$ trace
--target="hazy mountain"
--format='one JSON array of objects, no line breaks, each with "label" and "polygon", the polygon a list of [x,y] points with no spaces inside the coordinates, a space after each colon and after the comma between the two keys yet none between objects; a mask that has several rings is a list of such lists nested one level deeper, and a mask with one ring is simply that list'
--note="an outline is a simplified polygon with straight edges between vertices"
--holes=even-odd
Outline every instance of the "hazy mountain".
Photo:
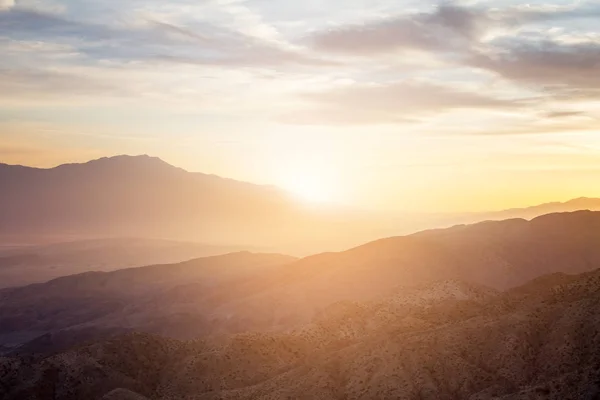
[{"label": "hazy mountain", "polygon": [[[461,399],[480,400],[503,399],[597,399],[600,391],[600,271],[576,276],[554,275],[499,294],[482,286],[454,281],[421,286],[408,291],[409,301],[397,303],[403,290],[382,301],[338,305],[302,329],[285,333],[251,333],[220,337],[215,340],[184,342],[143,334],[131,334],[75,348],[39,360],[15,357],[0,358],[0,397],[9,400],[26,398],[32,400],[59,399],[192,399],[196,400],[295,399],[332,399],[363,400],[396,398],[407,399]],[[420,294],[425,301],[416,301]]]},{"label": "hazy mountain", "polygon": [[532,219],[542,215],[553,213],[570,212],[581,210],[600,211],[600,198],[589,198],[583,197],[563,202],[555,202],[542,204],[529,207],[509,209],[500,211],[485,213],[476,213],[469,216],[471,222],[487,220],[501,220],[517,218]]},{"label": "hazy mountain", "polygon": [[379,238],[465,223],[512,218],[533,218],[546,213],[587,209],[600,210],[600,199],[584,199],[492,213],[454,214],[425,213],[420,214],[360,212],[335,205],[312,205],[300,202],[276,187],[257,185],[199,173],[191,173],[150,156],[119,156],[95,160],[82,164],[69,164],[47,169],[0,164],[0,245],[28,243],[75,241],[80,239],[125,237],[158,238],[197,242],[212,245],[267,248],[274,252],[304,255],[325,251],[340,250]]},{"label": "hazy mountain", "polygon": [[[285,192],[274,187],[257,185],[199,173],[191,173],[149,156],[118,156],[96,160],[83,164],[68,164],[49,169],[42,169],[0,164],[0,235],[5,241],[60,240],[65,237],[74,238],[140,237],[145,238],[164,238],[222,245],[266,246],[280,249],[286,246],[305,251],[324,241],[329,248],[365,240],[365,234],[359,227],[369,230],[360,218],[350,213],[336,211],[332,208],[312,208],[295,200]],[[347,224],[352,224],[352,229],[345,229]]]},{"label": "hazy mountain", "polygon": [[58,277],[92,271],[111,271],[131,267],[162,263],[174,263],[196,258],[229,253],[246,249],[229,246],[212,246],[197,243],[152,239],[114,238],[110,239],[87,240],[35,246],[21,246],[7,250],[0,250],[0,288],[27,285],[33,283],[45,282]]},{"label": "hazy mountain", "polygon": [[48,333],[65,335],[65,330],[116,328],[162,334],[177,338],[209,337],[217,334],[253,331],[285,331],[303,326],[338,302],[377,302],[401,292],[406,303],[407,288],[443,281],[459,281],[504,290],[544,275],[558,272],[579,273],[592,270],[600,265],[600,213],[583,211],[572,213],[547,215],[530,221],[516,220],[483,223],[380,240],[339,253],[327,253],[293,261],[291,257],[244,253],[201,259],[184,263],[123,270],[107,273],[91,273],[61,278],[47,283],[0,291],[0,344],[14,346]]}]

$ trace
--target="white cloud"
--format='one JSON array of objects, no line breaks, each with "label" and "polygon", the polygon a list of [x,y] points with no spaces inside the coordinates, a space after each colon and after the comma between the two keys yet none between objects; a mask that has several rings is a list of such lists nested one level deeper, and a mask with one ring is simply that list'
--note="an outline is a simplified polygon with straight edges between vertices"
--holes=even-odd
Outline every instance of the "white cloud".
[{"label": "white cloud", "polygon": [[7,10],[11,8],[15,5],[15,0],[0,0],[0,10]]}]

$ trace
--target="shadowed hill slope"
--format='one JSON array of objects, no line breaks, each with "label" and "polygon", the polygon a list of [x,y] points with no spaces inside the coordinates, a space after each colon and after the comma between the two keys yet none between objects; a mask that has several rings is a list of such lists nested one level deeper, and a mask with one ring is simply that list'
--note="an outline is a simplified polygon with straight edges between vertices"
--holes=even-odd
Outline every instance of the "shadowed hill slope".
[{"label": "shadowed hill slope", "polygon": [[[289,256],[242,252],[219,256],[209,257],[176,264],[160,265],[109,272],[93,272],[59,278],[47,283],[0,290],[0,338],[4,338],[4,343],[18,344],[47,333],[69,328],[88,329],[92,323],[110,315],[116,315],[114,323],[96,324],[99,329],[111,328],[128,329],[132,327],[153,331],[153,324],[161,329],[170,328],[176,337],[176,319],[185,317],[188,324],[195,323],[196,333],[210,329],[211,322],[203,312],[204,308],[200,308],[192,315],[177,313],[177,304],[161,304],[153,302],[160,295],[180,286],[196,285],[198,296],[206,295],[225,286],[231,281],[244,279],[291,262],[295,259]],[[168,307],[167,315],[172,318],[170,323],[161,324],[160,306]],[[141,308],[145,309],[143,318],[134,318]]]},{"label": "shadowed hill slope", "polygon": [[[180,342],[154,336],[135,334],[77,348],[31,363],[19,358],[0,359],[1,398],[43,400],[58,397],[66,400],[97,399],[118,394],[127,399],[142,396],[155,399],[225,400],[268,399],[332,399],[359,400],[396,398],[422,400],[447,399],[489,400],[494,399],[593,399],[600,395],[600,274],[596,271],[575,277],[543,279],[503,293],[460,282],[443,282],[402,291],[379,302],[347,304],[323,314],[310,325],[289,333],[251,333],[220,337],[209,341]],[[384,315],[385,323],[377,322]]]},{"label": "shadowed hill slope", "polygon": [[62,278],[45,284],[0,291],[0,344],[15,346],[49,333],[59,334],[56,341],[67,342],[64,330],[108,330],[121,329],[142,331],[180,338],[189,338],[247,331],[287,331],[308,323],[331,305],[342,301],[357,302],[378,301],[406,288],[441,281],[458,281],[500,289],[507,289],[544,275],[560,272],[573,274],[592,270],[600,264],[600,212],[577,212],[544,216],[531,221],[517,220],[485,223],[380,240],[344,252],[322,254],[295,261],[289,257],[243,253],[203,259],[181,264],[148,267],[105,273],[91,273]]},{"label": "shadowed hill slope", "polygon": [[460,280],[502,289],[513,287],[543,275],[557,272],[580,273],[596,268],[600,263],[600,212],[580,212],[542,216],[531,221],[517,220],[484,223],[380,240],[345,252],[324,254],[302,259],[285,268],[273,271],[260,279],[241,282],[235,286],[236,299],[223,305],[220,311],[237,315],[252,315],[273,326],[307,322],[323,306],[342,300],[360,301],[373,299],[390,294],[399,286],[411,286],[439,280]]},{"label": "shadowed hill slope", "polygon": [[0,251],[0,288],[21,286],[34,283],[45,282],[58,277],[82,273],[90,271],[110,271],[127,268],[163,263],[174,263],[197,258],[229,253],[241,250],[249,250],[231,246],[210,246],[197,243],[152,239],[130,238],[113,238],[109,239],[83,240],[57,243],[48,245],[22,246],[8,250]]}]

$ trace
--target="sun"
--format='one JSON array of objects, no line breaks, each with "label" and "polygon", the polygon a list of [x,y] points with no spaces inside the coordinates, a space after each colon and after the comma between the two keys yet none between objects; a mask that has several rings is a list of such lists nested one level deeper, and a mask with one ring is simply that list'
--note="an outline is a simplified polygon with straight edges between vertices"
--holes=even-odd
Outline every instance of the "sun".
[{"label": "sun", "polygon": [[332,203],[335,199],[335,194],[333,189],[333,185],[329,184],[318,176],[310,174],[304,174],[302,175],[296,175],[292,177],[288,177],[283,184],[284,189],[285,189],[301,200],[312,203]]}]

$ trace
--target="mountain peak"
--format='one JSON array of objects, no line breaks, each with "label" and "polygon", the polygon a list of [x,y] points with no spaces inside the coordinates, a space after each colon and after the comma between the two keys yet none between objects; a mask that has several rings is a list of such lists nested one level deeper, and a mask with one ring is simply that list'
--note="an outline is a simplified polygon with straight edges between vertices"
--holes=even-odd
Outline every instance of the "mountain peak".
[{"label": "mountain peak", "polygon": [[104,157],[94,160],[89,161],[85,164],[104,163],[138,163],[167,165],[173,168],[173,166],[169,164],[160,158],[146,154],[140,155],[119,155],[108,157]]},{"label": "mountain peak", "polygon": [[64,164],[55,168],[67,168],[79,166],[86,166],[90,168],[114,168],[121,169],[125,168],[130,169],[132,168],[170,170],[174,170],[185,171],[182,169],[174,166],[166,162],[158,157],[150,156],[146,154],[140,155],[119,155],[108,157],[104,157],[96,159],[83,163]]}]

